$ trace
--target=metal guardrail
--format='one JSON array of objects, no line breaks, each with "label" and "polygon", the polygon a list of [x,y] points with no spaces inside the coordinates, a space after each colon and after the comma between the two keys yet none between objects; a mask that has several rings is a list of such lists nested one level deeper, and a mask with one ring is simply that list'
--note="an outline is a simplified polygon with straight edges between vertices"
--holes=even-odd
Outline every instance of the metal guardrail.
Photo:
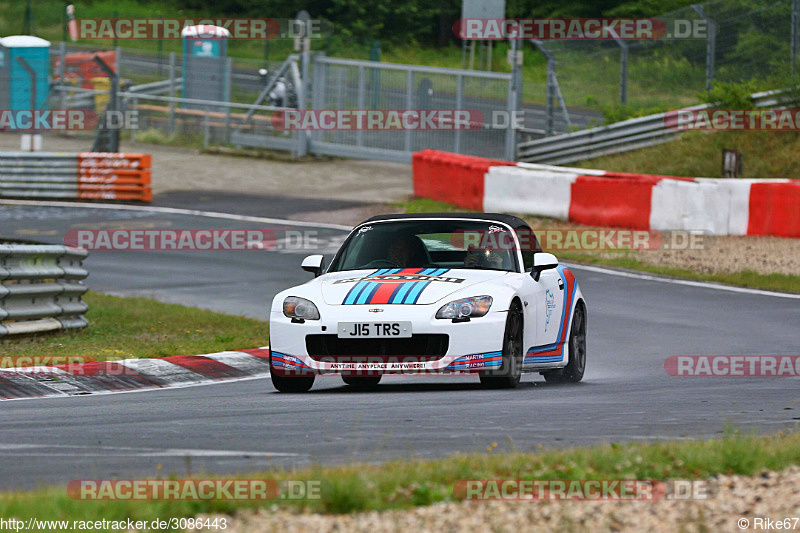
[{"label": "metal guardrail", "polygon": [[77,198],[78,192],[77,174],[78,164],[78,154],[60,153],[44,154],[40,153],[12,152],[2,152],[0,156],[0,197],[37,197],[60,198]]},{"label": "metal guardrail", "polygon": [[89,308],[80,298],[89,289],[82,282],[88,275],[81,262],[89,254],[84,250],[72,249],[62,245],[0,245],[0,336],[83,328],[89,323],[83,315]]},{"label": "metal guardrail", "polygon": [[0,152],[0,197],[129,200],[135,200],[148,202],[152,200],[150,164],[150,156],[141,154],[84,152],[80,153],[52,152]]},{"label": "metal guardrail", "polygon": [[157,95],[160,94],[165,94],[180,87],[183,81],[183,77],[177,77],[173,80],[165,80],[130,86],[127,90],[129,92],[138,92]]},{"label": "metal guardrail", "polygon": [[[605,126],[519,143],[517,149],[517,161],[543,163],[558,165],[637,149],[671,141],[682,131],[675,127],[682,125],[681,119],[673,117],[674,124],[669,128],[666,122],[667,112],[632,119]],[[778,108],[785,106],[784,97],[785,91],[768,91],[750,95],[756,108]],[[695,111],[714,108],[714,104],[703,104],[683,109]]]}]

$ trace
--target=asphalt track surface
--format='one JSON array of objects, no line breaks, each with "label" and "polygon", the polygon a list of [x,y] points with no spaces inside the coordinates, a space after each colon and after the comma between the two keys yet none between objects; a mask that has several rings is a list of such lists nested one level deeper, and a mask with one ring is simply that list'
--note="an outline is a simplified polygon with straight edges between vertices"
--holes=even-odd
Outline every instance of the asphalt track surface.
[{"label": "asphalt track surface", "polygon": [[[508,391],[481,390],[475,378],[433,377],[386,377],[375,393],[350,392],[337,377],[320,377],[309,394],[279,395],[265,379],[138,393],[4,402],[0,407],[0,488],[34,487],[39,483],[65,483],[72,479],[241,472],[284,466],[443,456],[456,452],[485,451],[486,446],[497,441],[498,451],[601,442],[720,436],[726,426],[765,433],[798,426],[800,419],[800,378],[683,378],[667,376],[663,363],[669,355],[705,355],[799,354],[800,300],[753,292],[725,290],[697,284],[674,283],[577,266],[573,267],[588,303],[588,367],[585,381],[576,385],[549,385],[538,375],[525,375],[519,388]],[[91,288],[121,294],[148,294],[167,300],[264,318],[267,298],[282,288],[308,278],[298,267],[302,254],[291,252],[94,252],[88,261]],[[0,233],[5,237],[29,236],[56,242],[66,229],[90,223],[123,226],[172,223],[172,228],[266,226],[260,223],[173,214],[41,207],[1,206]],[[334,239],[342,231],[318,229],[320,237]],[[53,234],[54,221],[64,221]]]}]

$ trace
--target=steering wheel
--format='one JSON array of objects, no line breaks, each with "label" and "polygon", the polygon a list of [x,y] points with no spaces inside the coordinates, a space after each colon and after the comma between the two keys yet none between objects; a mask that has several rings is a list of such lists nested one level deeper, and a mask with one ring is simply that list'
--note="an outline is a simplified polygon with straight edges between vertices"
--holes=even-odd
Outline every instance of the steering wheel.
[{"label": "steering wheel", "polygon": [[399,268],[398,264],[390,260],[384,259],[376,259],[360,267],[366,269],[373,268]]}]

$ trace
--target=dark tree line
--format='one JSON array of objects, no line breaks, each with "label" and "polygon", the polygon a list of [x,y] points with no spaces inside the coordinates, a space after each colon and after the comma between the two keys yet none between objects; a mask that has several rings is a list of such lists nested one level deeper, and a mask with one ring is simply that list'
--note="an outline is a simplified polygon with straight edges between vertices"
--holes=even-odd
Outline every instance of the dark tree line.
[{"label": "dark tree line", "polygon": [[[208,0],[177,0],[177,4],[185,8],[207,12],[210,8],[220,16],[235,16],[285,18],[293,17],[301,8],[307,10],[312,16],[327,19],[335,25],[335,31],[339,36],[361,40],[381,39],[397,43],[414,43],[442,46],[455,40],[452,29],[453,25],[460,17],[462,0],[215,0],[210,6]],[[506,17],[644,17],[653,16],[688,5],[693,0],[506,0]]]}]

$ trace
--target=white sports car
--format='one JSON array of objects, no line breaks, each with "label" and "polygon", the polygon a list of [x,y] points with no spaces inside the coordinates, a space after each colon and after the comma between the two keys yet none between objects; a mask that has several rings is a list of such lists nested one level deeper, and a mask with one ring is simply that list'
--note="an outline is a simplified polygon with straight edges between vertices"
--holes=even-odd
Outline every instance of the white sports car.
[{"label": "white sports car", "polygon": [[509,215],[480,213],[431,213],[375,216],[355,227],[326,269],[322,255],[308,256],[301,267],[316,274],[313,280],[281,292],[273,300],[270,318],[270,366],[273,385],[281,392],[303,392],[312,388],[316,374],[339,373],[348,385],[365,389],[376,387],[383,373],[477,373],[485,387],[515,388],[522,372],[540,372],[548,382],[578,382],[583,378],[586,362],[586,305],[574,275],[551,254],[542,252],[534,233],[523,220]]}]

